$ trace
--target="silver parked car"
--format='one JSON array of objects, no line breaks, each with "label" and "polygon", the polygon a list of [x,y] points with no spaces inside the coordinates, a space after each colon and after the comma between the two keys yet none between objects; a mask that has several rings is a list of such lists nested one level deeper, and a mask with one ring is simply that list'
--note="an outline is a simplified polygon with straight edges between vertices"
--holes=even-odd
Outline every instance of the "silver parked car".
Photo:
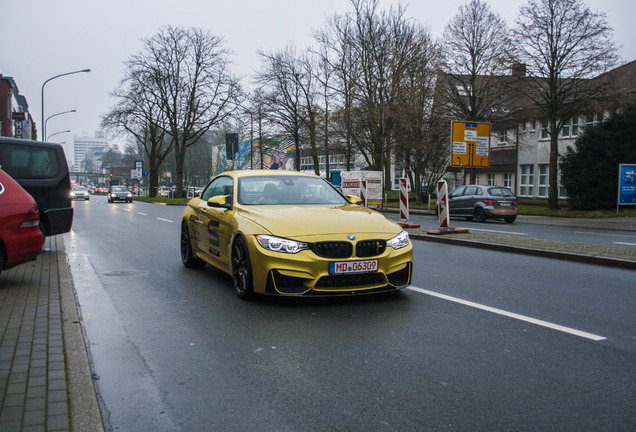
[{"label": "silver parked car", "polygon": [[517,199],[510,189],[506,187],[496,186],[474,185],[465,185],[456,189],[449,194],[449,210],[451,216],[462,216],[469,220],[474,220],[478,222],[482,222],[490,218],[502,218],[507,223],[513,223],[516,219],[518,211],[517,206]]}]

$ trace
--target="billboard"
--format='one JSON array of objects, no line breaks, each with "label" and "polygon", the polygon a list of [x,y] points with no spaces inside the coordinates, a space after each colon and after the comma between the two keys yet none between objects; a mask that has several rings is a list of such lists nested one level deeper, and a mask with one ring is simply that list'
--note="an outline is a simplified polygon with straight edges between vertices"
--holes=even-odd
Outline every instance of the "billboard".
[{"label": "billboard", "polygon": [[618,194],[618,205],[636,205],[636,178],[635,174],[636,170],[636,164],[619,164],[619,171]]},{"label": "billboard", "polygon": [[[269,139],[263,140],[247,140],[238,142],[238,148],[235,155],[236,163],[236,169],[271,169],[294,170],[294,144],[291,140]],[[226,149],[226,145],[220,145],[212,148],[212,174],[216,175],[232,169],[232,165],[233,161],[227,157]]]}]

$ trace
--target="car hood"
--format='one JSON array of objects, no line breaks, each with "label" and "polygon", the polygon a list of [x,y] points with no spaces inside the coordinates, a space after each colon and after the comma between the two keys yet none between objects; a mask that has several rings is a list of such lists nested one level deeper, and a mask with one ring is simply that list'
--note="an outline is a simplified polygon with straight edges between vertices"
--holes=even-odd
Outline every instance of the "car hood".
[{"label": "car hood", "polygon": [[401,231],[401,227],[378,212],[356,205],[351,204],[336,207],[330,206],[242,206],[238,213],[243,217],[250,220],[263,228],[266,232],[254,233],[250,234],[263,234],[267,233],[278,236],[304,240],[309,237],[322,236],[331,236],[335,234],[349,235],[376,234],[384,234],[382,237],[396,235]]}]

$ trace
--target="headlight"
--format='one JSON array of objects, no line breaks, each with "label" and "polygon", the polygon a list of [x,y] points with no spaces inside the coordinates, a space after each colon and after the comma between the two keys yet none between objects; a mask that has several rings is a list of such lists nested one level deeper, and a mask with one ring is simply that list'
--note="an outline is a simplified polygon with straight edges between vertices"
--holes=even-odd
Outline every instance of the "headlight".
[{"label": "headlight", "polygon": [[127,193],[127,197],[132,197],[132,194],[131,193]]},{"label": "headlight", "polygon": [[266,235],[257,235],[256,238],[259,244],[264,248],[271,251],[294,254],[306,249],[308,244],[287,239]]},{"label": "headlight", "polygon": [[387,245],[393,248],[394,249],[399,249],[408,246],[409,242],[409,236],[408,232],[404,231],[398,234],[398,235],[387,241]]}]

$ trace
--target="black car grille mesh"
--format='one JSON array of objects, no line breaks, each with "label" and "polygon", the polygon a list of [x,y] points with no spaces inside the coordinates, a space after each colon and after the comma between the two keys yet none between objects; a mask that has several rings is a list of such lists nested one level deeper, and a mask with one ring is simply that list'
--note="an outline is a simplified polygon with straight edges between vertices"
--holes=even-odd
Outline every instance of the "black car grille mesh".
[{"label": "black car grille mesh", "polygon": [[371,240],[367,241],[361,241],[357,243],[356,248],[356,257],[371,257],[379,255],[383,253],[386,248],[386,242],[382,240]]},{"label": "black car grille mesh", "polygon": [[313,243],[310,247],[313,252],[317,255],[324,258],[336,259],[349,258],[353,253],[353,247],[351,243],[347,242],[316,242],[318,243]]},{"label": "black car grille mesh", "polygon": [[[310,245],[310,249],[317,255],[324,258],[333,259],[343,259],[353,256],[353,244],[349,242],[318,242]],[[357,243],[355,249],[355,256],[362,258],[371,257],[380,255],[386,250],[386,242],[383,240],[366,240]]]}]

